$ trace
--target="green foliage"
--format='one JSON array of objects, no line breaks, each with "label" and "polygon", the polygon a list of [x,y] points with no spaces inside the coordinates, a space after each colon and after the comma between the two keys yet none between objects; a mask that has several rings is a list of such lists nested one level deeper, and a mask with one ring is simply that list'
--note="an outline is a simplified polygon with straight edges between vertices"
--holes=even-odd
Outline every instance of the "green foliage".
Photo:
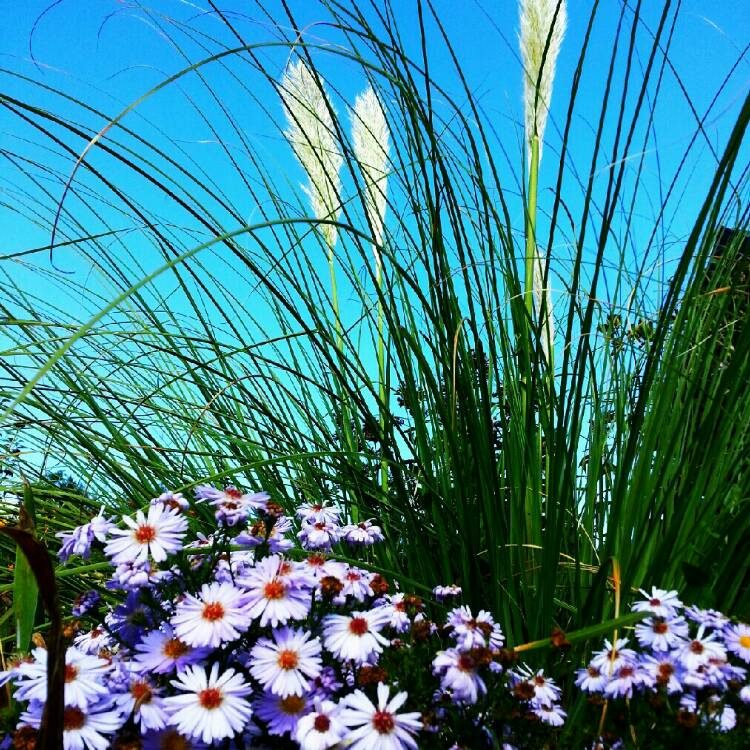
[{"label": "green foliage", "polygon": [[[37,582],[28,560],[21,547],[17,547],[14,571],[13,604],[16,632],[16,650],[24,652],[29,649],[37,609],[39,592]],[[33,533],[36,523],[35,507],[33,493],[29,486],[24,486],[24,503],[21,507],[21,527]]]},{"label": "green foliage", "polygon": [[[711,257],[723,224],[747,228],[747,177],[741,159],[750,110],[746,100],[678,249],[669,281],[653,282],[647,268],[666,266],[676,250],[662,242],[680,205],[680,190],[669,190],[646,223],[646,237],[632,263],[630,233],[641,220],[645,155],[658,145],[652,132],[662,76],[670,74],[670,42],[680,5],[666,2],[651,26],[624,4],[598,120],[592,132],[575,129],[581,71],[588,72],[588,37],[600,21],[594,9],[581,49],[561,53],[579,59],[577,76],[554,85],[565,110],[557,154],[546,148],[547,165],[559,162],[540,191],[537,243],[570,251],[559,260],[554,373],[541,349],[542,322],[525,305],[523,289],[526,248],[523,155],[515,184],[504,176],[502,145],[456,63],[463,90],[454,96],[430,75],[429,58],[412,58],[386,19],[333,0],[325,5],[341,47],[299,42],[293,17],[279,22],[274,43],[249,44],[227,16],[217,37],[154,14],[148,20],[186,59],[184,70],[163,80],[122,111],[101,111],[49,82],[8,72],[24,95],[0,94],[0,101],[20,131],[32,126],[39,157],[14,156],[15,177],[35,198],[19,198],[17,212],[52,236],[53,260],[64,267],[73,257],[97,273],[97,285],[49,267],[46,246],[4,256],[60,289],[60,299],[47,297],[9,275],[0,304],[5,366],[0,395],[11,404],[5,417],[28,452],[20,459],[27,476],[43,476],[40,466],[62,466],[83,487],[49,488],[43,502],[34,484],[41,537],[84,521],[99,503],[118,513],[143,505],[164,487],[187,490],[201,481],[265,488],[281,503],[333,497],[353,518],[378,517],[388,537],[373,564],[425,584],[460,582],[471,604],[494,610],[513,644],[546,636],[555,624],[566,631],[595,625],[614,615],[605,560],[620,560],[623,592],[652,583],[682,589],[687,599],[742,615],[750,615],[748,486],[750,341],[747,305],[728,305],[737,295],[705,292],[708,269],[713,291],[726,287],[740,240],[717,260]],[[323,68],[343,64],[379,91],[394,140],[381,278],[376,281],[362,180],[347,140],[347,118],[337,120],[346,159],[335,257],[341,318],[332,305],[320,222],[256,143],[248,139],[227,106],[262,108],[290,51]],[[200,107],[229,163],[209,174],[194,165],[180,144],[133,115],[150,100],[182,89],[195,85],[205,101]],[[458,61],[437,17],[421,6],[422,33]],[[586,138],[590,163],[577,170],[570,139]],[[97,579],[64,578],[64,599]],[[382,384],[375,358],[380,330],[387,345]],[[703,114],[694,110],[696,143],[709,144]],[[618,61],[637,57],[643,70],[636,81]],[[250,166],[238,167],[228,146],[239,141]],[[35,180],[40,165],[67,193]],[[228,169],[241,185],[236,195],[221,187]],[[69,161],[80,157],[82,138],[92,144],[71,178]],[[715,355],[731,323],[731,352]],[[282,128],[280,105],[268,131]],[[671,185],[686,179],[680,164]],[[248,224],[248,202],[257,208]]]}]

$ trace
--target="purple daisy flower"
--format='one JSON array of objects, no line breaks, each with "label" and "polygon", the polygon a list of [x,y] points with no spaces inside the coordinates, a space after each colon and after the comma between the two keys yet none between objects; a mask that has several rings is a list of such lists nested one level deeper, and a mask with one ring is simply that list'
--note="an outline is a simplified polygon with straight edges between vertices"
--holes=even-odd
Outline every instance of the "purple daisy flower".
[{"label": "purple daisy flower", "polygon": [[90,556],[91,546],[95,540],[101,543],[105,543],[109,532],[116,527],[114,523],[103,515],[104,509],[103,506],[98,515],[92,518],[88,523],[78,526],[70,532],[57,532],[56,535],[62,539],[62,545],[58,553],[58,557],[61,562],[66,562],[71,556],[76,555],[86,559]]},{"label": "purple daisy flower", "polygon": [[146,634],[135,646],[135,653],[133,657],[140,670],[146,673],[167,674],[177,671],[182,671],[187,666],[200,662],[210,654],[212,649],[208,647],[196,648],[187,644],[176,636],[173,629],[169,624],[165,623],[160,630],[153,630]]},{"label": "purple daisy flower", "polygon": [[283,697],[267,692],[258,697],[253,704],[254,713],[267,724],[269,734],[273,736],[282,736],[295,733],[299,719],[308,713],[311,707],[308,696],[291,695]]}]

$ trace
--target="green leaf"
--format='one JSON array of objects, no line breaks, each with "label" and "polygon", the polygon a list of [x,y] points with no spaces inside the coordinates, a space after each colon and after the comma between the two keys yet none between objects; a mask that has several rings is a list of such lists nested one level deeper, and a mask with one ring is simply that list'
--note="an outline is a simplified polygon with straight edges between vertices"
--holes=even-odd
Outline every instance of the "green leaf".
[{"label": "green leaf", "polygon": [[[16,648],[21,651],[28,651],[35,620],[39,592],[37,582],[28,560],[21,547],[17,545],[14,573],[13,600],[13,606],[16,631]],[[20,516],[19,525],[33,534],[35,509],[33,495],[31,488],[27,483],[24,488],[24,501],[20,508]]]}]

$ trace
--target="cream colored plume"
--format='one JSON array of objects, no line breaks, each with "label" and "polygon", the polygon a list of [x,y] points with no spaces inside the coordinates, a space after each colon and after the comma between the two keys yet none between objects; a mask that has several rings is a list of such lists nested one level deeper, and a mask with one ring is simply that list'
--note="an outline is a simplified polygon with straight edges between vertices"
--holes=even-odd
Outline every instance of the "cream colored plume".
[{"label": "cream colored plume", "polygon": [[[566,0],[520,0],[521,18],[520,44],[524,71],[524,94],[525,128],[527,144],[535,134],[539,140],[540,158],[552,92],[555,69],[567,23]],[[544,69],[540,76],[544,59]],[[539,86],[537,95],[537,81]]]},{"label": "cream colored plume", "polygon": [[387,203],[386,194],[390,141],[390,134],[384,111],[378,97],[372,87],[368,87],[365,91],[356,97],[352,115],[352,138],[354,154],[363,176],[365,185],[365,206],[370,224],[374,233],[374,251],[376,263],[380,265],[380,248],[383,242],[384,232],[384,222]]},{"label": "cream colored plume", "polygon": [[[566,0],[520,0],[521,18],[520,46],[524,68],[524,106],[526,143],[530,158],[532,141],[536,136],[538,143],[538,154],[541,161],[544,136],[551,98],[556,65],[567,23],[567,13]],[[533,290],[537,312],[541,313],[543,305],[545,309],[541,339],[543,354],[549,363],[554,340],[554,323],[552,298],[549,286],[543,287],[544,276],[548,260],[544,253],[540,253],[534,241]]]},{"label": "cream colored plume", "polygon": [[[334,125],[335,113],[324,91],[322,83],[300,59],[286,69],[280,85],[280,92],[286,112],[288,127],[284,134],[308,176],[309,183],[302,186],[310,201],[314,216],[319,219],[337,220],[341,209],[340,190],[341,186],[340,173],[343,162],[343,156]],[[326,223],[321,230],[330,250],[334,247],[337,237],[337,228]]]}]

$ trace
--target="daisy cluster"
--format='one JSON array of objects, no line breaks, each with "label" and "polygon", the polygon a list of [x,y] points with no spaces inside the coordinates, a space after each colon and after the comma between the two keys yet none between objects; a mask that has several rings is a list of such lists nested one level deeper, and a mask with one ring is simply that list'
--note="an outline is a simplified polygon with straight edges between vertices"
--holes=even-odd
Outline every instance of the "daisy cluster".
[{"label": "daisy cluster", "polygon": [[644,598],[633,605],[633,610],[647,614],[646,618],[637,624],[631,636],[604,641],[604,647],[595,653],[587,666],[577,671],[576,684],[596,704],[609,700],[622,699],[629,701],[640,696],[649,699],[652,704],[674,716],[677,722],[686,727],[701,725],[720,733],[727,733],[738,725],[737,709],[750,705],[750,686],[747,682],[747,665],[750,661],[750,625],[732,622],[719,611],[683,605],[676,592],[652,588],[651,592],[641,591]]},{"label": "daisy cluster", "polygon": [[[384,536],[372,519],[346,524],[335,506],[308,503],[289,516],[268,494],[199,486],[192,501],[178,493],[164,492],[146,508],[116,522],[101,512],[88,523],[62,535],[60,559],[102,557],[112,566],[106,585],[78,596],[65,632],[64,750],[187,750],[199,748],[276,748],[376,750],[501,747],[505,750],[550,746],[566,720],[566,708],[583,694],[594,704],[624,702],[646,693],[677,701],[676,713],[723,734],[738,722],[734,706],[750,699],[741,662],[750,661],[750,627],[734,624],[718,613],[682,607],[675,593],[655,590],[635,606],[645,617],[635,628],[633,648],[625,637],[605,646],[578,675],[575,691],[567,695],[545,670],[520,664],[491,613],[461,605],[459,585],[436,586],[429,604],[355,562]],[[0,675],[0,685],[12,685],[16,708],[14,729],[0,746],[32,749],[43,715],[47,684],[47,650],[39,646],[13,660]],[[213,516],[213,534],[191,532]]]}]

